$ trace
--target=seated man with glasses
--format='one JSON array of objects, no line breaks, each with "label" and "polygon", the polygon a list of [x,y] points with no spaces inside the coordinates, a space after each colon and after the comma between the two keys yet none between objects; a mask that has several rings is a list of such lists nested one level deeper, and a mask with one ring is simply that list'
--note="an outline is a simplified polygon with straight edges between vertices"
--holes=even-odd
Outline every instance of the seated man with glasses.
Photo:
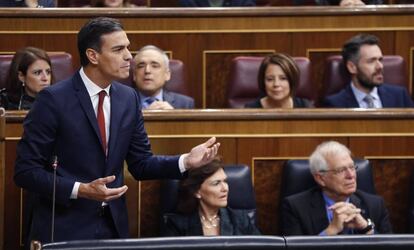
[{"label": "seated man with glasses", "polygon": [[319,145],[311,155],[309,160],[311,173],[318,186],[309,190],[289,196],[282,201],[281,210],[282,235],[317,235],[360,234],[392,233],[391,225],[389,219],[388,213],[382,198],[376,195],[369,194],[357,189],[356,176],[356,171],[357,167],[352,160],[350,150],[345,146],[335,141],[328,141]]}]

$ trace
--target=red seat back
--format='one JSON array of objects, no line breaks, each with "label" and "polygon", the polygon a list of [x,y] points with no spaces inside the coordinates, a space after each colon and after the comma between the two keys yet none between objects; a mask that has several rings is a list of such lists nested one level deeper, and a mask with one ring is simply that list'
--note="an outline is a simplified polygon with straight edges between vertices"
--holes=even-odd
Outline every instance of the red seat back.
[{"label": "red seat back", "polygon": [[[69,77],[74,73],[72,62],[72,58],[71,54],[67,53],[55,52],[47,52],[51,60],[52,66],[52,70],[54,77],[53,83],[60,81]],[[14,55],[0,55],[0,88],[4,88],[6,83],[5,83],[10,66]]]},{"label": "red seat back", "polygon": [[[241,56],[233,59],[230,72],[230,80],[227,91],[227,105],[231,108],[242,108],[245,104],[258,98],[262,95],[259,89],[257,79],[258,71],[261,63],[264,57],[259,57]],[[293,57],[300,70],[300,81],[296,92],[296,96],[313,100],[316,98],[316,93],[315,89],[311,84],[311,64],[308,58],[302,57]]]}]

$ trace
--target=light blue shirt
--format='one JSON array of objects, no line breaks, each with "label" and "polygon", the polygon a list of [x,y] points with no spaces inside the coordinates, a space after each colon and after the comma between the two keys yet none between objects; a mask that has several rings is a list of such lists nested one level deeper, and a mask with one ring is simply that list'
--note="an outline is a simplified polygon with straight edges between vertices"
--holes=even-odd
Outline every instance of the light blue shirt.
[{"label": "light blue shirt", "polygon": [[[330,209],[328,208],[330,207],[336,203],[335,201],[330,198],[323,192],[322,191],[322,195],[324,199],[325,203],[325,207],[328,220],[328,221],[330,224],[333,219],[333,211]],[[323,231],[319,233],[319,236],[327,236],[326,231],[327,230],[323,230]],[[350,201],[350,199],[348,198],[344,201],[347,203],[351,202]],[[344,228],[344,231],[349,229]]]},{"label": "light blue shirt", "polygon": [[139,96],[141,101],[141,105],[143,109],[149,108],[147,107],[151,104],[147,104],[149,103],[145,101],[148,100],[146,99],[151,98],[151,97],[156,99],[156,101],[163,101],[163,89],[161,89],[157,95],[153,96],[146,96],[142,94],[142,93],[138,91]]},{"label": "light blue shirt", "polygon": [[[356,88],[354,84],[351,81],[351,88],[358,103],[360,108],[368,108],[367,103],[363,100],[367,94]],[[378,94],[378,88],[376,87],[375,86],[369,94],[372,97],[374,106],[376,108],[382,108],[382,104],[380,98]]]}]

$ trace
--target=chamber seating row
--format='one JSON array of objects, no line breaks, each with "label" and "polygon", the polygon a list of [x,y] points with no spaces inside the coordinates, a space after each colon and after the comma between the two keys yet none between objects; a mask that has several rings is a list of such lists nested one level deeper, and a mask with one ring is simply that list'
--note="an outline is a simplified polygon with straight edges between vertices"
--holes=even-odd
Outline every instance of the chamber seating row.
[{"label": "chamber seating row", "polygon": [[[48,52],[52,65],[52,70],[54,77],[54,83],[65,79],[71,76],[75,71],[72,59],[72,55],[68,53],[62,52]],[[169,90],[175,92],[181,93],[186,95],[190,95],[189,90],[186,84],[185,75],[185,68],[183,62],[179,60],[171,59],[169,65],[170,69],[172,73],[170,80],[165,87]],[[6,81],[7,73],[10,67],[13,55],[0,55],[0,89],[6,88]],[[122,80],[121,82],[127,85],[132,87],[134,86],[133,79],[133,70],[135,67],[134,61],[131,61],[130,74],[129,78]]]},{"label": "chamber seating row", "polygon": [[[300,80],[296,95],[300,97],[312,100],[317,104],[324,97],[336,93],[344,87],[350,82],[350,77],[345,68],[342,62],[342,57],[338,55],[334,55],[327,58],[325,62],[325,72],[321,86],[311,81],[312,71],[312,66],[310,60],[305,57],[293,57],[300,70]],[[229,81],[227,85],[227,108],[241,108],[247,103],[252,101],[261,95],[257,81],[258,70],[263,57],[249,57],[244,56],[234,58],[232,62]],[[397,55],[386,55],[383,60],[384,68],[384,82],[407,87],[407,83],[408,79],[406,69],[406,64],[403,58]],[[186,80],[185,66],[183,62],[179,60],[173,59],[170,62],[171,78],[165,87],[168,90],[191,96],[190,89]],[[52,71],[55,78],[55,82],[68,78],[74,71],[72,56],[68,53],[49,53],[52,64]],[[7,74],[13,55],[0,55],[0,89],[4,88]],[[129,86],[134,86],[133,79],[133,74],[134,64],[132,60],[129,78],[122,80],[123,83]]]},{"label": "chamber seating row", "polygon": [[[250,168],[245,165],[226,165],[224,169],[226,173],[229,187],[228,205],[235,209],[242,209],[247,210],[252,223],[256,224],[256,205],[255,196]],[[286,197],[312,188],[317,186],[310,171],[308,160],[289,160],[284,164],[282,181],[281,186],[280,200]],[[161,230],[163,230],[164,222],[168,221],[170,214],[176,212],[179,184],[179,180],[163,180],[161,183],[160,197],[161,225]],[[362,159],[355,159],[355,163],[358,167],[357,174],[357,185],[359,189],[372,194],[376,193],[371,166],[368,160]]]},{"label": "chamber seating row", "polygon": [[315,236],[290,236],[286,237],[272,236],[241,236],[199,237],[152,238],[109,240],[97,240],[66,242],[45,244],[42,248],[36,249],[52,250],[75,249],[79,250],[112,249],[134,250],[146,249],[159,250],[157,249],[170,250],[202,250],[206,249],[241,250],[253,249],[258,250],[271,249],[276,250],[280,249],[299,250],[305,249],[310,250],[316,249],[321,250],[351,250],[355,249],[362,250],[383,250],[387,249],[402,250],[410,250],[414,248],[414,235],[383,235],[361,236],[356,235],[350,236],[343,236],[336,236],[325,237]]},{"label": "chamber seating row", "polygon": [[[300,70],[300,81],[296,92],[296,96],[313,100],[316,104],[325,97],[337,93],[351,81],[350,76],[346,71],[345,67],[342,61],[342,56],[338,55],[334,55],[327,57],[325,61],[323,81],[320,84],[311,82],[312,71],[312,66],[310,60],[305,57],[293,57]],[[257,81],[258,69],[264,57],[243,57],[235,57],[232,62],[230,74],[230,80],[228,84],[227,99],[227,106],[230,108],[242,108],[245,104],[254,100],[261,95]],[[383,59],[384,69],[384,82],[401,86],[407,87],[407,80],[406,63],[402,57],[397,55],[385,55]]]}]

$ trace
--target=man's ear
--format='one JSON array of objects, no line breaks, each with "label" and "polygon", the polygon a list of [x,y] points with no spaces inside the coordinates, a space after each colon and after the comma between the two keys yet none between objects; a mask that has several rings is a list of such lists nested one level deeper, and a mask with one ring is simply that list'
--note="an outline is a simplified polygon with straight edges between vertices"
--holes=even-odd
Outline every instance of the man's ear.
[{"label": "man's ear", "polygon": [[99,57],[99,53],[95,50],[91,48],[88,48],[86,51],[86,55],[89,60],[90,63],[95,65],[98,64]]},{"label": "man's ear", "polygon": [[350,74],[354,75],[357,74],[357,65],[355,65],[352,61],[348,60],[346,64],[346,66],[348,70],[350,73]]},{"label": "man's ear", "polygon": [[324,183],[323,176],[321,174],[317,173],[312,175],[314,176],[313,177],[315,181],[319,186],[324,187],[325,187],[325,181]]},{"label": "man's ear", "polygon": [[171,78],[171,69],[167,69],[166,74],[165,72],[166,76],[165,80],[166,78],[165,82],[166,80],[166,82],[170,80]]}]

